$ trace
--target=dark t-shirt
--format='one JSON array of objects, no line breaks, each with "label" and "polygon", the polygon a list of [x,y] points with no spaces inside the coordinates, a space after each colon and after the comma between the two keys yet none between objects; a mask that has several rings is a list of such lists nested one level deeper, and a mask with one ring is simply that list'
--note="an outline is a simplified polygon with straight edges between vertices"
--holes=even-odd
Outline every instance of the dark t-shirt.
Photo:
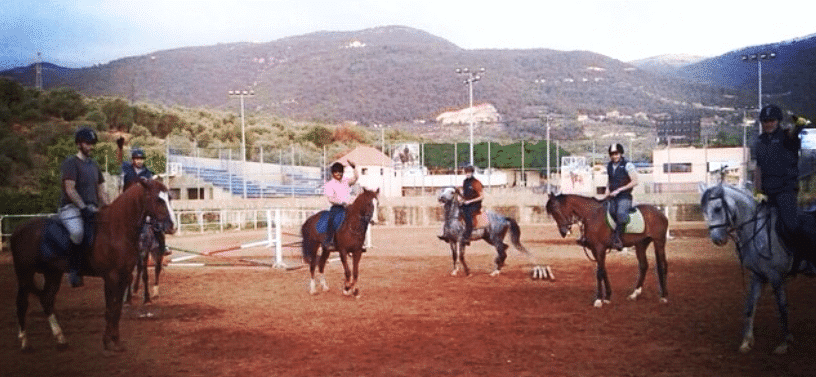
[{"label": "dark t-shirt", "polygon": [[801,147],[801,140],[797,137],[790,138],[782,127],[778,127],[773,133],[762,133],[755,142],[752,151],[758,165],[761,169],[762,177],[761,176],[762,189],[766,194],[770,195],[785,191],[796,191],[798,187],[798,178],[799,172],[798,167],[799,151]]},{"label": "dark t-shirt", "polygon": [[[104,178],[98,165],[93,159],[88,158],[83,161],[74,155],[65,159],[61,167],[61,185],[66,180],[72,180],[76,182],[76,190],[85,204],[93,204],[99,207],[98,198],[98,185],[104,182]],[[59,207],[72,203],[66,194],[63,186],[61,193]]]}]

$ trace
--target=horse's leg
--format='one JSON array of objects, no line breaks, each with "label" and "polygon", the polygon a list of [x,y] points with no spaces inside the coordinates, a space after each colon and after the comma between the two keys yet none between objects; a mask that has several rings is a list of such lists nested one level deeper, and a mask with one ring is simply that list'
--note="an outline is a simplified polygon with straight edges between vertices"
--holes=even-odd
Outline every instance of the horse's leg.
[{"label": "horse's leg", "polygon": [[359,271],[359,263],[361,259],[362,251],[360,250],[355,250],[352,254],[352,266],[353,270],[352,275],[352,280],[350,286],[351,294],[356,298],[360,298],[360,289],[356,285],[358,281]]},{"label": "horse's leg", "polygon": [[343,294],[348,296],[352,294],[351,288],[352,284],[352,272],[349,266],[348,261],[348,254],[347,250],[343,249],[340,252],[340,259],[343,266],[345,279],[344,284],[343,290]]},{"label": "horse's leg", "polygon": [[467,277],[471,276],[471,274],[467,265],[465,258],[466,247],[463,243],[459,242],[457,245],[459,250],[458,255],[459,253],[459,261],[464,271],[465,276]]},{"label": "horse's leg", "polygon": [[34,282],[33,278],[34,274],[33,270],[20,271],[23,269],[17,269],[18,283],[18,289],[16,301],[17,315],[19,331],[18,334],[18,338],[21,343],[21,350],[26,351],[30,350],[30,346],[28,342],[26,331],[26,316],[29,304],[29,296],[30,292],[35,291]]},{"label": "horse's leg", "polygon": [[605,265],[606,250],[604,246],[598,247],[597,245],[593,250],[596,260],[596,274],[597,286],[596,299],[594,303],[595,307],[599,308],[603,306],[603,304],[607,304],[611,303],[611,289]]},{"label": "horse's leg", "polygon": [[111,350],[117,352],[123,352],[125,349],[120,342],[119,326],[122,310],[122,300],[124,291],[131,282],[132,274],[128,271],[119,271],[115,270],[107,273],[104,279],[106,307],[105,315],[106,321],[106,329],[103,338],[103,346],[106,351]]},{"label": "horse's leg", "polygon": [[667,276],[668,265],[665,251],[666,237],[660,237],[653,240],[655,252],[655,261],[660,292],[659,293],[660,297],[659,301],[662,303],[668,303]]},{"label": "horse's leg", "polygon": [[745,314],[745,321],[743,329],[743,338],[739,350],[742,353],[746,353],[750,351],[754,343],[754,335],[753,333],[754,321],[756,310],[756,305],[760,297],[763,284],[761,278],[755,274],[752,274],[749,291],[746,301]]},{"label": "horse's leg", "polygon": [[324,270],[327,262],[330,255],[330,250],[323,248],[322,251],[319,262],[319,276],[321,287],[324,292],[330,289],[326,281]]},{"label": "horse's leg", "polygon": [[[317,247],[312,247],[310,246],[307,250],[307,254],[311,256],[309,258],[310,281],[310,294],[315,295],[318,293],[316,286],[315,271],[319,263],[317,253]],[[321,272],[322,274],[322,267]]]},{"label": "horse's leg", "polygon": [[779,313],[780,324],[783,336],[783,340],[781,344],[775,348],[774,353],[779,355],[787,353],[789,347],[789,343],[793,340],[792,336],[789,330],[788,321],[788,317],[787,300],[785,288],[785,281],[783,276],[779,276],[771,280],[772,287],[774,291]]},{"label": "horse's leg", "polygon": [[54,307],[56,296],[61,284],[62,272],[48,272],[44,274],[44,284],[43,289],[39,298],[45,314],[47,318],[52,331],[52,333],[56,340],[58,349],[63,349],[67,348],[67,341],[59,324],[54,313]]},{"label": "horse's leg", "polygon": [[453,268],[451,272],[451,276],[457,276],[459,269],[457,263],[459,256],[458,250],[457,245],[458,247],[458,242],[454,241],[452,242],[448,242],[448,244],[451,250],[452,258]]},{"label": "horse's leg", "polygon": [[155,298],[159,296],[159,277],[163,267],[163,263],[162,265],[164,255],[160,248],[153,254],[155,264],[154,267],[154,285],[151,287],[153,288],[151,294],[147,297],[151,297]]},{"label": "horse's leg", "polygon": [[[143,303],[146,304],[150,303],[150,295],[149,276],[148,263],[150,259],[150,251],[147,251],[143,260],[141,268],[139,268],[143,285],[144,292],[143,295],[144,296]],[[137,276],[135,284],[138,285],[139,280],[139,276]]]},{"label": "horse's leg", "polygon": [[494,243],[497,252],[497,256],[494,261],[495,263],[495,268],[493,272],[491,272],[490,276],[494,277],[499,275],[505,263],[507,256],[506,250],[508,249],[508,245],[503,242],[502,240],[498,240],[498,241]]},{"label": "horse's leg", "polygon": [[638,262],[638,278],[635,287],[633,291],[628,297],[628,299],[634,301],[642,293],[642,289],[645,279],[646,274],[648,270],[648,261],[646,255],[646,250],[648,247],[649,242],[648,238],[642,241],[635,244],[636,255]]}]

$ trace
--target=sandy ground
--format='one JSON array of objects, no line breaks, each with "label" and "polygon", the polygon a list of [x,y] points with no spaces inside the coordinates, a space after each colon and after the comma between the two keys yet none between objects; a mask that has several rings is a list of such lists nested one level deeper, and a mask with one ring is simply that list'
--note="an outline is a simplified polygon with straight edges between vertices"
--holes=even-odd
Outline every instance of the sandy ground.
[{"label": "sandy ground", "polygon": [[[499,277],[489,277],[495,252],[481,241],[467,251],[472,277],[450,277],[451,257],[447,247],[435,237],[437,227],[375,227],[372,247],[361,262],[361,299],[341,295],[342,267],[335,261],[326,268],[331,291],[309,296],[307,269],[275,269],[265,265],[273,260],[268,249],[258,248],[222,252],[207,256],[197,255],[264,238],[263,230],[168,238],[169,244],[177,248],[162,276],[160,296],[151,304],[126,307],[120,329],[128,351],[108,357],[103,354],[104,308],[101,279],[88,278],[84,288],[72,289],[65,283],[57,299],[57,314],[71,347],[59,352],[37,301],[31,297],[28,334],[35,351],[20,353],[14,311],[16,284],[9,253],[0,253],[0,325],[0,376],[416,376],[809,376],[816,372],[816,303],[813,279],[799,277],[789,282],[790,325],[796,341],[787,355],[770,354],[780,339],[776,308],[770,291],[766,289],[757,313],[755,350],[746,355],[738,353],[747,274],[738,266],[732,245],[718,249],[705,236],[704,224],[684,223],[673,228],[674,239],[668,242],[669,304],[658,303],[652,251],[644,295],[636,302],[626,300],[636,277],[636,260],[632,254],[612,252],[607,259],[613,290],[612,304],[599,309],[592,307],[595,289],[594,266],[579,247],[558,237],[554,225],[522,226],[522,241],[541,263],[550,265],[558,278],[555,282],[531,280],[527,259],[511,248],[507,267]],[[298,248],[285,248],[285,263],[296,268],[300,260]],[[298,237],[289,235],[284,242],[296,242]]]}]

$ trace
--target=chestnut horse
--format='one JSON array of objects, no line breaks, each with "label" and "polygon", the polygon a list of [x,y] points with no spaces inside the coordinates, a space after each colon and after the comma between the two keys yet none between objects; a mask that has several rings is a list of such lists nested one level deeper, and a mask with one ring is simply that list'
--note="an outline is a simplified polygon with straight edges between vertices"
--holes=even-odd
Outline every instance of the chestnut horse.
[{"label": "chestnut horse", "polygon": [[[613,230],[607,224],[605,219],[607,210],[604,202],[590,197],[568,194],[550,195],[545,208],[556,222],[561,236],[565,237],[570,231],[572,225],[580,222],[583,232],[581,244],[590,250],[597,264],[596,274],[597,290],[594,306],[598,307],[610,303],[612,292],[605,265],[606,252],[611,246],[611,237]],[[654,206],[641,204],[635,207],[642,213],[645,226],[642,233],[625,233],[620,236],[624,246],[634,246],[639,266],[639,272],[634,291],[628,298],[635,301],[641,293],[648,266],[646,251],[650,243],[654,243],[656,269],[659,283],[660,302],[666,303],[668,294],[666,285],[667,263],[665,252],[668,224],[668,220],[664,214]]]},{"label": "chestnut horse", "polygon": [[[125,289],[131,283],[132,273],[138,257],[137,247],[142,224],[148,215],[154,220],[153,225],[156,230],[171,234],[175,231],[174,218],[167,187],[158,181],[143,180],[135,184],[96,214],[93,246],[85,255],[85,268],[80,272],[84,275],[100,277],[104,280],[106,329],[103,338],[104,350],[125,351],[120,341],[119,326]],[[65,256],[46,256],[40,248],[41,242],[48,221],[55,221],[43,217],[33,219],[17,227],[9,240],[18,286],[16,305],[21,347],[24,351],[30,349],[26,332],[26,317],[29,301],[28,294],[35,294],[39,299],[59,348],[67,348],[67,342],[54,314],[55,297],[60,287],[63,273],[69,268]],[[42,290],[36,286],[34,276],[37,272],[45,276]]]},{"label": "chestnut horse", "polygon": [[[346,211],[345,219],[336,231],[334,240],[335,250],[339,252],[345,275],[343,294],[352,295],[359,298],[360,290],[355,286],[358,279],[359,264],[364,248],[365,237],[369,224],[375,220],[379,189],[374,191],[363,189]],[[319,266],[319,278],[324,292],[329,290],[324,274],[325,265],[331,250],[324,247],[318,262],[317,250],[322,244],[327,234],[318,232],[316,225],[326,211],[320,211],[307,219],[301,227],[302,243],[302,250],[304,261],[308,262],[310,267],[310,294],[317,294],[315,275],[315,269]],[[353,272],[349,268],[347,258],[350,254],[352,258]]]}]

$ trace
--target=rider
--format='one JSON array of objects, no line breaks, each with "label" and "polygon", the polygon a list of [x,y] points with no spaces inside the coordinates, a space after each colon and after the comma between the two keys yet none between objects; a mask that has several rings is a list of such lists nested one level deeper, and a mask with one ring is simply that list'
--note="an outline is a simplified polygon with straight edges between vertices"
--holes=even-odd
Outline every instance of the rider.
[{"label": "rider", "polygon": [[58,216],[70,234],[71,244],[69,252],[69,280],[73,288],[85,285],[79,272],[81,265],[83,250],[80,249],[84,234],[84,224],[83,220],[88,221],[93,219],[99,207],[107,205],[109,201],[104,186],[104,178],[98,165],[91,157],[92,152],[98,140],[96,133],[91,129],[82,127],[75,134],[75,141],[78,151],[76,155],[71,155],[64,160],[61,167],[61,175],[62,187],[59,205]]},{"label": "rider", "polygon": [[[140,148],[134,148],[131,152],[131,162],[127,162],[123,161],[121,165],[123,187],[122,192],[126,191],[129,187],[136,183],[141,179],[152,179],[155,173],[145,166],[146,153]],[[153,231],[153,237],[158,244],[160,251],[165,255],[171,254],[166,247],[164,233],[160,231]],[[118,150],[117,155],[120,159],[124,143],[124,138],[120,137],[117,141]],[[143,236],[145,231],[151,231],[148,229],[143,229]]]},{"label": "rider", "polygon": [[352,178],[343,177],[345,166],[340,162],[336,162],[331,165],[330,170],[332,178],[324,184],[324,194],[331,205],[329,212],[327,235],[323,243],[324,248],[328,249],[334,242],[334,234],[336,230],[334,227],[334,220],[337,215],[344,212],[347,205],[349,205],[351,200],[351,186],[355,184],[358,179],[358,175],[355,164],[351,161],[347,161],[354,174]]},{"label": "rider", "polygon": [[623,147],[620,143],[610,145],[609,149],[610,161],[607,166],[608,181],[606,198],[609,198],[610,213],[612,214],[616,224],[612,237],[612,247],[618,250],[622,250],[623,246],[621,239],[622,232],[625,226],[630,220],[629,213],[632,206],[632,190],[638,183],[638,175],[634,165],[623,157],[624,151]]},{"label": "rider", "polygon": [[[767,105],[761,109],[759,116],[762,127],[762,133],[754,143],[753,152],[756,162],[756,171],[754,177],[754,186],[757,191],[756,196],[759,202],[767,200],[770,205],[776,207],[784,229],[784,238],[791,241],[797,245],[816,245],[816,235],[812,234],[814,230],[804,226],[799,218],[797,202],[799,169],[798,168],[799,152],[801,148],[800,131],[811,122],[804,118],[797,118],[793,127],[785,128],[779,126],[784,117],[781,108],[775,105]],[[812,247],[799,247],[800,251],[806,255],[799,255],[810,261],[814,260]]]},{"label": "rider", "polygon": [[483,186],[481,182],[474,177],[474,166],[470,165],[464,168],[466,176],[463,182],[462,193],[464,200],[461,206],[462,215],[465,222],[465,229],[462,238],[464,245],[469,245],[472,232],[474,227],[473,220],[473,215],[479,212],[481,208],[483,196]]}]

